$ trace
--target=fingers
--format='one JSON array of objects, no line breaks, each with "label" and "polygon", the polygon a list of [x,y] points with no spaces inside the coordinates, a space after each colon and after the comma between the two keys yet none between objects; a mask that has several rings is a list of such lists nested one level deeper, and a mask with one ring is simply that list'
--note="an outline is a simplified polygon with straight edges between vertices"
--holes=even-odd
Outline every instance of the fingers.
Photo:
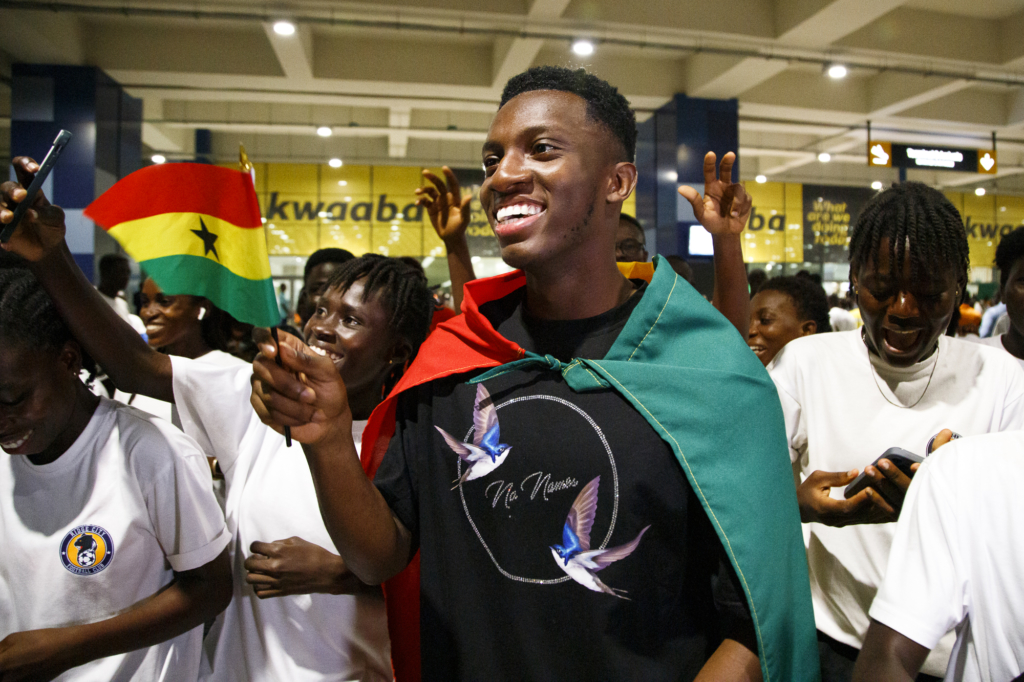
[{"label": "fingers", "polygon": [[745,221],[745,217],[749,216],[752,206],[752,197],[741,184],[735,182],[734,187],[735,188],[732,203],[732,214]]},{"label": "fingers", "polygon": [[31,157],[23,156],[13,158],[12,163],[19,183],[25,187],[29,185],[38,171],[40,167]]},{"label": "fingers", "polygon": [[270,557],[271,556],[276,556],[278,552],[279,543],[275,542],[270,543],[258,541],[255,541],[250,544],[250,552]]},{"label": "fingers", "polygon": [[300,381],[294,374],[283,367],[277,365],[275,360],[263,356],[262,351],[253,362],[253,374],[256,380],[253,385],[255,390],[259,390],[260,396],[265,399],[275,394],[292,401],[309,405],[315,401],[315,393],[311,388]]},{"label": "fingers", "polygon": [[905,493],[909,487],[911,479],[887,459],[883,459],[879,461],[879,467],[886,478],[895,485]]},{"label": "fingers", "polygon": [[855,479],[859,473],[857,469],[853,469],[847,472],[836,472],[814,471],[807,478],[806,483],[818,488],[827,488],[845,486]]},{"label": "fingers", "polygon": [[732,152],[727,152],[724,156],[721,162],[719,170],[718,179],[725,184],[732,184],[732,172],[733,166],[736,160],[736,155]]},{"label": "fingers", "polygon": [[446,177],[448,184],[449,191],[452,195],[455,203],[461,203],[460,197],[461,191],[460,183],[452,170],[448,166],[443,166],[442,170]]},{"label": "fingers", "polygon": [[679,187],[677,191],[682,196],[691,204],[695,216],[698,221],[702,219],[705,209],[701,196],[693,187],[683,185]]},{"label": "fingers", "polygon": [[254,338],[262,356],[266,359],[273,359],[276,363],[276,356],[279,351],[283,367],[290,372],[297,374],[302,373],[313,380],[326,381],[337,379],[338,373],[332,361],[326,357],[313,353],[303,341],[293,335],[279,330],[280,350],[277,349],[269,332],[265,335],[260,334],[258,339],[254,331]]},{"label": "fingers", "polygon": [[935,451],[939,448],[949,443],[953,438],[953,432],[949,429],[942,429],[932,440],[929,454]]},{"label": "fingers", "polygon": [[714,152],[709,152],[705,155],[703,167],[704,182],[706,187],[711,186],[717,180],[716,173],[716,164],[717,158]]}]

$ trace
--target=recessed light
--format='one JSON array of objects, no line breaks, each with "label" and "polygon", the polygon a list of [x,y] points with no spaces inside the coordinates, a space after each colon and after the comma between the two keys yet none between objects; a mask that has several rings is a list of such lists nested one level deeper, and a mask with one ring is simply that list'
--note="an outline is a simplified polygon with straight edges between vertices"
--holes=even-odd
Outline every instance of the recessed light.
[{"label": "recessed light", "polygon": [[759,184],[763,184],[767,182],[767,178],[764,174],[760,174],[756,176],[755,181]]},{"label": "recessed light", "polygon": [[975,195],[980,197],[986,195],[986,191],[985,188],[979,187],[975,189]]},{"label": "recessed light", "polygon": [[319,136],[323,137],[327,137],[332,136],[333,132],[331,128],[327,126],[319,126],[316,131]]},{"label": "recessed light", "polygon": [[822,163],[827,163],[831,161],[831,155],[827,152],[822,152],[817,156],[818,160]]},{"label": "recessed light", "polygon": [[281,20],[274,23],[273,29],[276,34],[283,36],[291,36],[296,32],[296,28],[294,24],[288,21]]},{"label": "recessed light", "polygon": [[827,73],[830,78],[838,80],[844,78],[848,75],[848,70],[846,66],[842,64],[833,64],[827,67]]},{"label": "recessed light", "polygon": [[871,183],[871,188],[877,191],[881,191],[883,189],[884,185],[881,181],[875,181]]},{"label": "recessed light", "polygon": [[330,167],[335,168],[339,168],[344,164],[340,158],[331,158],[328,163]]},{"label": "recessed light", "polygon": [[577,40],[572,45],[572,51],[579,56],[591,56],[594,52],[594,44],[588,40]]},{"label": "recessed light", "polygon": [[341,186],[347,186],[347,181],[343,180],[339,181],[338,180],[338,185]]},{"label": "recessed light", "polygon": [[159,154],[155,154],[150,158],[154,164],[162,164],[166,162],[166,156]]}]

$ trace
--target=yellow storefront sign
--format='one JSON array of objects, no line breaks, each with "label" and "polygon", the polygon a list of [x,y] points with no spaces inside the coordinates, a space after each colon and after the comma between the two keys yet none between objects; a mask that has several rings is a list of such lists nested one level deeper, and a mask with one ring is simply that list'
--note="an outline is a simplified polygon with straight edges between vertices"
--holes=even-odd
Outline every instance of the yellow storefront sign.
[{"label": "yellow storefront sign", "polygon": [[753,207],[750,219],[742,235],[742,249],[745,262],[801,263],[804,259],[803,186],[798,183],[769,183],[743,183],[753,200]]}]

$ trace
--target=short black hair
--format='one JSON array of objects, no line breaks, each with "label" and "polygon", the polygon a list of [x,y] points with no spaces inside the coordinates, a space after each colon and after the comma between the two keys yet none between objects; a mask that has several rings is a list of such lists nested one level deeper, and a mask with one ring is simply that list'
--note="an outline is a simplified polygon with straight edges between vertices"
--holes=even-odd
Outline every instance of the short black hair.
[{"label": "short black hair", "polygon": [[363,301],[378,293],[390,314],[389,327],[411,345],[413,357],[428,334],[433,312],[433,299],[425,278],[400,259],[376,254],[366,254],[347,262],[331,274],[326,288],[347,290],[358,280],[365,278]]},{"label": "short black hair", "polygon": [[0,269],[0,343],[25,346],[59,352],[68,341],[74,340],[72,335],[52,300],[32,273],[27,268],[10,267]]},{"label": "short black hair", "polygon": [[128,263],[128,258],[122,254],[116,253],[109,253],[102,256],[99,261],[98,265],[101,276],[106,273],[111,273],[115,266]]},{"label": "short black hair", "polygon": [[801,322],[811,320],[816,323],[816,333],[832,331],[829,316],[829,303],[823,288],[808,277],[792,276],[770,278],[759,287],[758,292],[775,291],[788,295],[793,302]]},{"label": "short black hair", "polygon": [[646,243],[646,237],[643,226],[640,223],[636,218],[628,214],[620,213],[620,220],[630,224],[636,228],[640,235],[643,242]]},{"label": "short black hair", "polygon": [[969,249],[965,228],[959,212],[941,192],[919,182],[902,182],[878,193],[868,201],[851,227],[850,260],[851,279],[864,264],[875,258],[882,238],[888,238],[890,262],[893,268],[899,267],[908,251],[914,275],[939,267],[951,267],[956,271],[958,284],[965,285],[969,268]]},{"label": "short black hair", "polygon": [[581,68],[576,70],[555,66],[538,66],[512,77],[505,85],[501,98],[499,109],[510,100],[523,93],[541,90],[552,90],[572,93],[585,100],[588,118],[604,125],[621,144],[624,154],[624,160],[631,162],[635,159],[637,132],[635,115],[626,98],[607,82]]},{"label": "short black hair", "polygon": [[350,251],[339,248],[324,248],[316,251],[310,255],[305,264],[303,280],[305,282],[313,268],[324,263],[330,263],[343,264],[356,258]]},{"label": "short black hair", "polygon": [[1002,238],[997,248],[995,258],[996,264],[1000,271],[1000,289],[1006,286],[1010,271],[1016,262],[1024,256],[1024,228],[1017,228]]}]

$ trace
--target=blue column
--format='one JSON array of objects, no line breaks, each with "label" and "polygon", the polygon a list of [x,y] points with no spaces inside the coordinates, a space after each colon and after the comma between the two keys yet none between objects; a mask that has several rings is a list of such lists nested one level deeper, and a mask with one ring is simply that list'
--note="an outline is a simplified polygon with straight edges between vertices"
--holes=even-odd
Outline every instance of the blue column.
[{"label": "blue column", "polygon": [[[637,163],[639,175],[637,190],[637,214],[648,233],[648,244],[654,244],[658,253],[664,255],[680,255],[689,260],[698,281],[698,290],[709,295],[713,286],[713,271],[710,258],[689,254],[690,226],[697,223],[690,204],[677,193],[678,185],[687,184],[703,193],[703,157],[709,151],[714,151],[720,160],[727,151],[738,151],[738,101],[694,98],[679,94],[638,127]],[[739,179],[739,159],[732,174],[734,179]]]},{"label": "blue column", "polygon": [[92,279],[95,269],[95,259],[104,253],[117,250],[117,244],[83,215],[84,207],[123,176],[141,167],[141,101],[125,94],[121,86],[100,70],[93,67],[15,64],[12,69],[11,156],[28,155],[41,161],[61,128],[71,131],[74,136],[43,187],[47,197],[65,210],[68,244],[82,270]]}]

